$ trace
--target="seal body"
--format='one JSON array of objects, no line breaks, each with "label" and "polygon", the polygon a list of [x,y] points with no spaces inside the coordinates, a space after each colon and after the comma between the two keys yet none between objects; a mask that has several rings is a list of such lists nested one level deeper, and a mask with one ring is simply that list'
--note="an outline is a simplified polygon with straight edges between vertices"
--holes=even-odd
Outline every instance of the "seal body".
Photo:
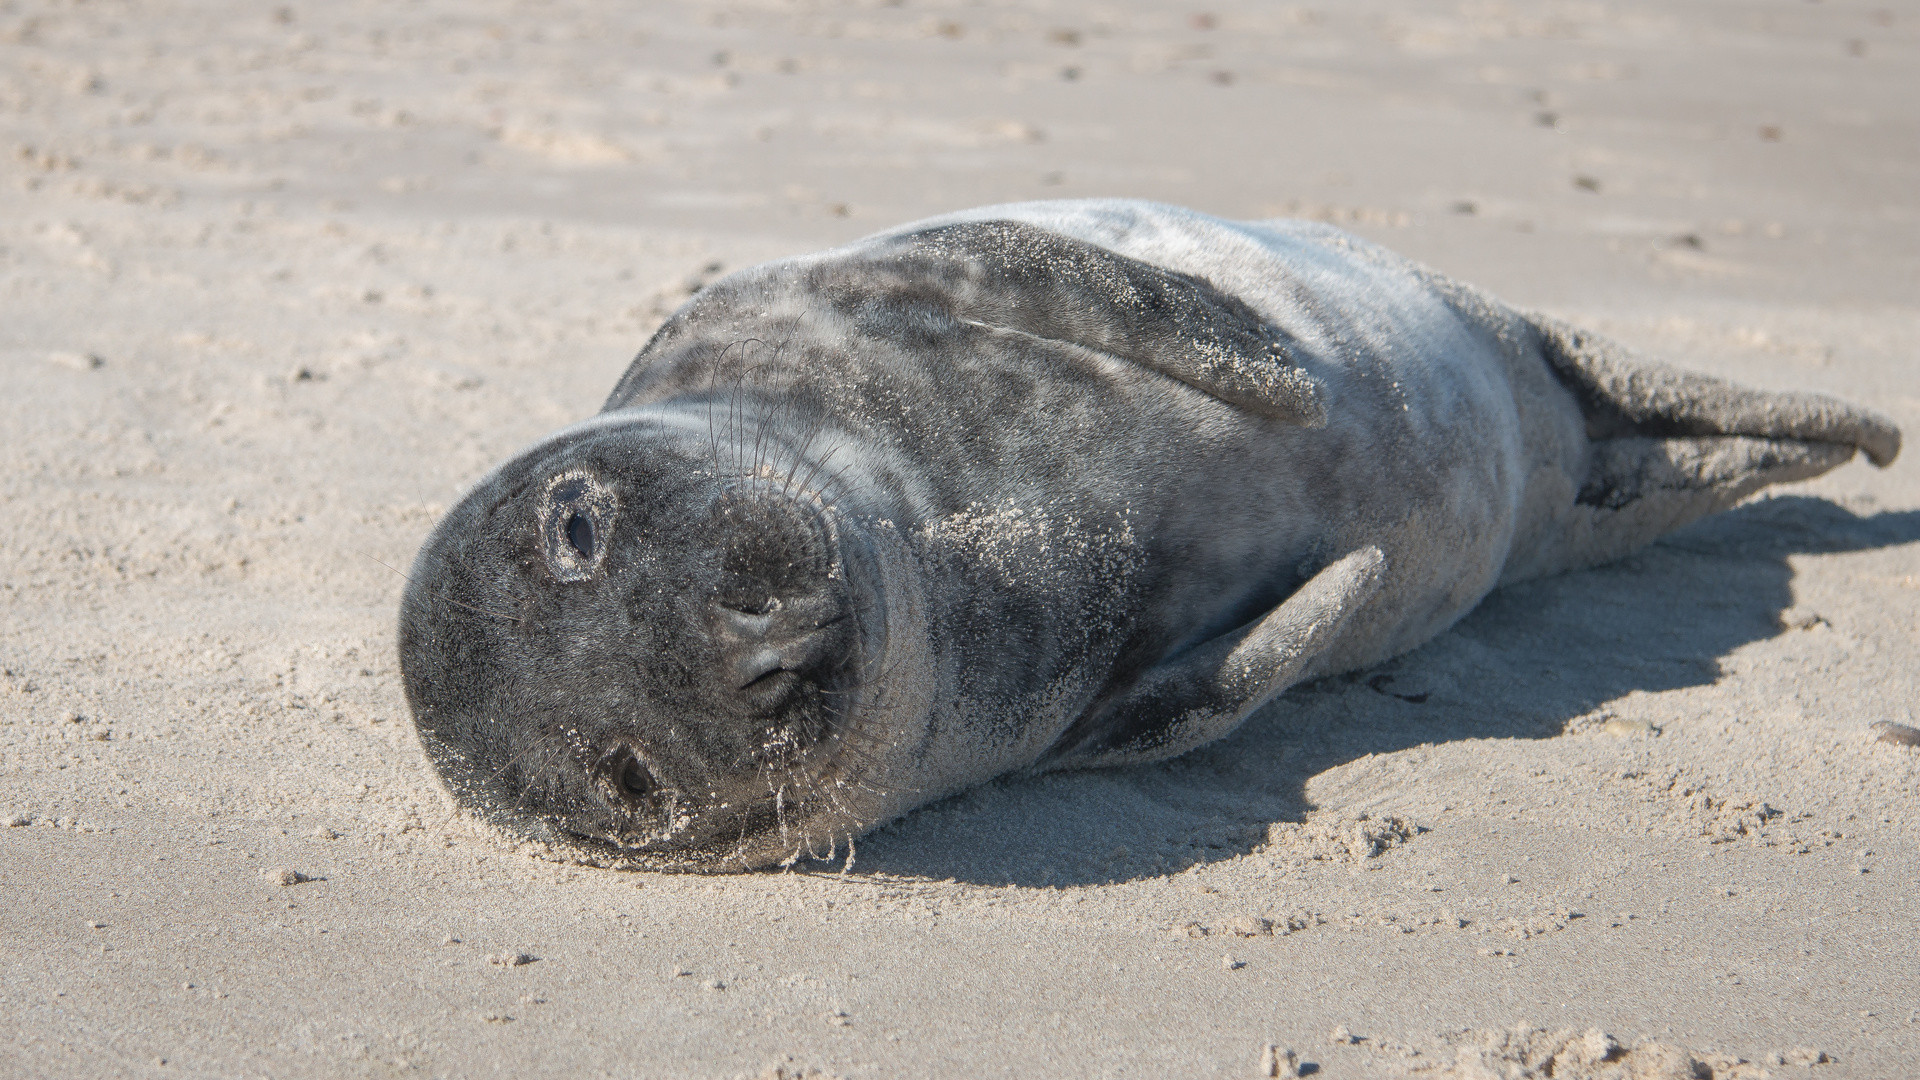
[{"label": "seal body", "polygon": [[1883,419],[1820,395],[1765,394],[1658,366],[1548,317],[1525,314],[1334,228],[1299,221],[1229,222],[1158,204],[1102,201],[1012,204],[916,223],[826,253],[767,264],[723,278],[690,301],[647,343],[598,416],[553,434],[488,475],[442,522],[419,555],[401,617],[401,662],[419,734],[457,802],[511,830],[596,861],[677,869],[742,869],[818,855],[915,806],[1007,772],[1159,760],[1221,736],[1293,682],[1374,664],[1429,640],[1500,584],[1608,560],[1771,483],[1814,476],[1863,451],[1881,465],[1898,453],[1899,434]]}]

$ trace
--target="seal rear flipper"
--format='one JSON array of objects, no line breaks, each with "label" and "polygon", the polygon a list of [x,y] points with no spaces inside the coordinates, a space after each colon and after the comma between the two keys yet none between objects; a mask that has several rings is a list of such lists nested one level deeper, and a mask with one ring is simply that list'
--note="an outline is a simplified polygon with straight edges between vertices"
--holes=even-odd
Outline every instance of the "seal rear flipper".
[{"label": "seal rear flipper", "polygon": [[1259,621],[1194,647],[1146,671],[1138,681],[1094,716],[1095,733],[1070,729],[1061,748],[1044,763],[1044,768],[1095,767],[1148,762],[1169,758],[1228,734],[1254,711],[1292,684],[1315,658],[1324,653],[1350,619],[1378,590],[1386,564],[1380,549],[1369,545],[1327,566]]},{"label": "seal rear flipper", "polygon": [[1542,336],[1543,355],[1564,383],[1579,396],[1591,439],[1598,441],[1625,436],[1737,436],[1841,445],[1864,453],[1875,466],[1886,467],[1898,456],[1902,436],[1890,419],[1822,394],[1756,391],[1722,379],[1674,369],[1642,358],[1618,343],[1544,315],[1527,316]]},{"label": "seal rear flipper", "polygon": [[1718,378],[1673,369],[1644,359],[1611,340],[1544,316],[1532,315],[1545,361],[1579,403],[1588,442],[1583,476],[1567,476],[1560,490],[1575,497],[1552,510],[1551,543],[1517,549],[1507,563],[1501,585],[1614,560],[1689,522],[1727,508],[1770,484],[1809,479],[1844,464],[1858,451],[1883,468],[1899,454],[1900,431],[1884,417],[1822,394],[1758,392]]},{"label": "seal rear flipper", "polygon": [[1591,566],[1621,558],[1668,531],[1722,510],[1769,485],[1813,478],[1847,462],[1855,450],[1845,444],[1737,437],[1662,439],[1625,436],[1596,444],[1591,467],[1563,532],[1562,570]]},{"label": "seal rear flipper", "polygon": [[[823,263],[841,293],[852,292],[863,314],[915,323],[915,308],[933,305],[951,318],[1072,344],[1117,357],[1259,414],[1309,427],[1324,427],[1327,417],[1320,384],[1295,363],[1296,341],[1240,300],[1199,277],[1168,270],[1024,222],[997,220],[934,227],[882,240],[878,253]],[[856,259],[868,273],[847,275]]]}]

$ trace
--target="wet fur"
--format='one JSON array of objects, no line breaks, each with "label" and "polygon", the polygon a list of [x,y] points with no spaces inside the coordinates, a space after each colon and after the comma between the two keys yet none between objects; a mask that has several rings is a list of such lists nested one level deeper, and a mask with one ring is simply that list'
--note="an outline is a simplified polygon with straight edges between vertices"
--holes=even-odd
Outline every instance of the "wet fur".
[{"label": "wet fur", "polygon": [[[1862,450],[1882,465],[1898,451],[1898,432],[1876,416],[1816,395],[1766,395],[1650,364],[1591,334],[1505,305],[1336,230],[1305,222],[1232,223],[1150,203],[1092,202],[1002,206],[908,226],[833,252],[758,266],[715,283],[673,316],[620,381],[599,417],[550,436],[478,484],[423,548],[401,618],[402,660],[417,726],[455,800],[504,826],[603,862],[727,870],[832,853],[881,820],[1008,771],[1156,760],[1218,737],[1293,681],[1374,664],[1429,640],[1498,584],[1606,561],[1771,483],[1817,475]],[[757,655],[814,656],[826,628],[781,629],[724,594],[745,579],[854,620],[831,663],[794,672],[808,705],[772,728],[734,708]],[[542,490],[605,520],[609,546],[583,563]],[[634,757],[659,784],[660,807],[619,794],[604,763]]]}]

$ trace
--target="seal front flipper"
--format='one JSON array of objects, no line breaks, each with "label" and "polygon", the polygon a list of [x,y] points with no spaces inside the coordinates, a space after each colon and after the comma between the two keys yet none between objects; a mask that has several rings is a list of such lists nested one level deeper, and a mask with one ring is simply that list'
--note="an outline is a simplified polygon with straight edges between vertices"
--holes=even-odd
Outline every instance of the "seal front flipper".
[{"label": "seal front flipper", "polygon": [[[1198,277],[1171,271],[1027,223],[998,220],[929,228],[884,240],[878,253],[860,256],[873,273],[853,276],[863,306],[890,303],[907,308],[934,304],[951,318],[1073,344],[1117,357],[1259,414],[1314,428],[1327,424],[1320,384],[1295,363],[1296,342],[1242,301]],[[823,263],[844,275],[845,264]]]},{"label": "seal front flipper", "polygon": [[1092,717],[1093,732],[1076,723],[1059,750],[1043,764],[1047,768],[1096,767],[1167,759],[1228,734],[1255,710],[1289,686],[1330,645],[1352,617],[1379,588],[1386,565],[1380,549],[1369,545],[1327,566],[1258,622],[1198,645],[1146,671],[1141,678]]}]

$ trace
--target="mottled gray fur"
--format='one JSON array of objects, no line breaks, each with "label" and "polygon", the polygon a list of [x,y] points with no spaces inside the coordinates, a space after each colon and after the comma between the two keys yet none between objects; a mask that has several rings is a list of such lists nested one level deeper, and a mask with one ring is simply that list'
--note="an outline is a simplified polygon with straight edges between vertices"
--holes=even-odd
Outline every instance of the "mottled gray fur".
[{"label": "mottled gray fur", "polygon": [[509,829],[603,863],[730,870],[823,855],[912,807],[1011,771],[1155,761],[1221,736],[1291,683],[1376,663],[1428,641],[1500,584],[1606,561],[1771,483],[1814,477],[1862,451],[1882,466],[1897,454],[1899,434],[1886,420],[1823,396],[1761,393],[1661,367],[1548,317],[1524,314],[1336,229],[1298,221],[1239,223],[1146,203],[1106,201],[1005,205],[915,224],[831,252],[758,266],[715,282],[661,327],[596,417],[553,434],[486,477],[443,521],[419,556],[401,616],[401,653],[409,699],[425,746],[458,802]]}]

